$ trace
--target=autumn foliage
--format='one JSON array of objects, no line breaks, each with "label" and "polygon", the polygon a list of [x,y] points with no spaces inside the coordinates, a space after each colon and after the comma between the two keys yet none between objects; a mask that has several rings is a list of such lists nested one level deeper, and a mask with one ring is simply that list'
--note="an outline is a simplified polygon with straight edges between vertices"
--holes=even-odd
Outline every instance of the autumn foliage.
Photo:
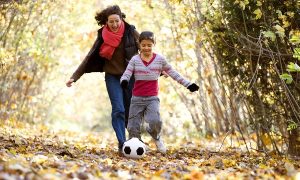
[{"label": "autumn foliage", "polygon": [[[12,122],[0,126],[0,138],[1,142],[0,161],[0,177],[3,179],[17,179],[21,177],[28,179],[70,179],[74,178],[83,179],[182,179],[192,180],[233,178],[244,179],[296,179],[300,177],[299,168],[300,161],[291,159],[274,154],[266,155],[258,152],[248,153],[243,151],[237,140],[238,137],[227,137],[233,139],[231,145],[229,142],[221,145],[222,138],[213,140],[194,138],[166,138],[167,145],[169,150],[165,156],[155,150],[154,144],[150,144],[149,137],[145,141],[151,149],[142,160],[129,159],[118,155],[117,147],[115,143],[109,138],[110,134],[106,133],[82,133],[67,131],[58,131],[54,132],[43,126],[34,126],[27,124]],[[27,130],[30,125],[31,131]]]},{"label": "autumn foliage", "polygon": [[77,1],[7,0],[0,2],[0,174],[0,178],[57,179],[65,178],[94,179],[117,179],[121,177],[125,179],[224,179],[228,178],[253,179],[295,179],[299,177],[300,135],[299,77],[300,43],[300,2],[295,0],[172,0],[168,1],[156,0],[135,1],[131,3],[120,0],[113,1],[125,12],[127,21],[135,25],[138,31],[151,30],[156,34],[156,52],[164,54],[171,65],[183,75],[200,86],[199,93],[191,94],[168,78],[160,77],[160,86],[161,114],[164,123],[162,132],[170,151],[164,156],[156,152],[147,135],[145,140],[152,149],[143,160],[133,160],[118,156],[110,122],[110,107],[102,74],[93,73],[84,75],[71,89],[66,89],[64,83],[85,56],[96,37],[98,26],[94,18],[95,13],[113,2],[106,0],[93,2],[86,0]]}]

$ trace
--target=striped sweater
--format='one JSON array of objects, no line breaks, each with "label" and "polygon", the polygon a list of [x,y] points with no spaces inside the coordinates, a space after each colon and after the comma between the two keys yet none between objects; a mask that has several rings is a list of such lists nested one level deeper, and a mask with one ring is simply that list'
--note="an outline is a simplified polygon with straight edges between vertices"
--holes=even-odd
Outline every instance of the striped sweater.
[{"label": "striped sweater", "polygon": [[[147,64],[141,58],[139,54],[134,56],[133,56],[128,65],[120,80],[121,83],[124,80],[129,81],[129,80],[133,73],[135,78],[135,83],[133,91],[133,95],[136,96],[150,96],[157,95],[158,91],[157,83],[158,79],[163,71],[164,71],[173,79],[184,86],[187,87],[192,83],[183,77],[176,71],[173,69],[171,65],[167,63],[166,58],[161,55],[157,54],[153,54],[155,55],[154,59]],[[149,89],[144,89],[147,88]]]}]

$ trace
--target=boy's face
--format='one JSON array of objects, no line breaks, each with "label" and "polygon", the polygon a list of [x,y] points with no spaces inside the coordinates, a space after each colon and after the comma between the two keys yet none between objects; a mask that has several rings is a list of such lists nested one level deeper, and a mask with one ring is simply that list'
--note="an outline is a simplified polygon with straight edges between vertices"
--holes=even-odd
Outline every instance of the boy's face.
[{"label": "boy's face", "polygon": [[154,42],[153,44],[152,40],[142,40],[140,43],[140,50],[141,54],[145,55],[143,56],[148,56],[152,55],[153,51]]}]

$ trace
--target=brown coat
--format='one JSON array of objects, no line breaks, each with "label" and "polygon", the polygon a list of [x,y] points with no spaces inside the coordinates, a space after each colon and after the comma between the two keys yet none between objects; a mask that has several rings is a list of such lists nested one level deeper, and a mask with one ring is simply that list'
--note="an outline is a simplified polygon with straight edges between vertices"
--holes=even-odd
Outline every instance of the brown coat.
[{"label": "brown coat", "polygon": [[[109,69],[109,63],[105,63],[108,61],[112,61],[115,59],[117,59],[122,69],[122,72],[118,72],[118,75],[122,75],[122,74],[125,70],[128,63],[132,56],[138,53],[138,37],[139,35],[135,29],[135,27],[125,22],[125,30],[121,42],[119,46],[123,46],[123,49],[117,48],[115,49],[123,52],[117,52],[115,51],[113,56],[111,60],[108,60],[104,58],[99,55],[99,49],[103,42],[102,33],[103,26],[102,28],[98,30],[98,35],[92,47],[87,55],[73,74],[70,79],[74,79],[74,83],[75,82],[85,73],[98,72],[102,72],[111,71],[114,69]],[[104,66],[107,64],[107,67]]]}]

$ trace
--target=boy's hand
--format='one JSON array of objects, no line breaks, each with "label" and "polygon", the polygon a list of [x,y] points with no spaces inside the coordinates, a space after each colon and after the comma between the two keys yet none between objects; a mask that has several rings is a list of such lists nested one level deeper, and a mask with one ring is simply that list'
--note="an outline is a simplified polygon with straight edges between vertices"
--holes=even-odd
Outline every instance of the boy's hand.
[{"label": "boy's hand", "polygon": [[128,81],[126,80],[122,80],[121,82],[121,86],[124,90],[125,89],[128,87]]},{"label": "boy's hand", "polygon": [[197,91],[199,88],[199,86],[194,83],[190,85],[186,88],[188,89],[192,92]]}]

